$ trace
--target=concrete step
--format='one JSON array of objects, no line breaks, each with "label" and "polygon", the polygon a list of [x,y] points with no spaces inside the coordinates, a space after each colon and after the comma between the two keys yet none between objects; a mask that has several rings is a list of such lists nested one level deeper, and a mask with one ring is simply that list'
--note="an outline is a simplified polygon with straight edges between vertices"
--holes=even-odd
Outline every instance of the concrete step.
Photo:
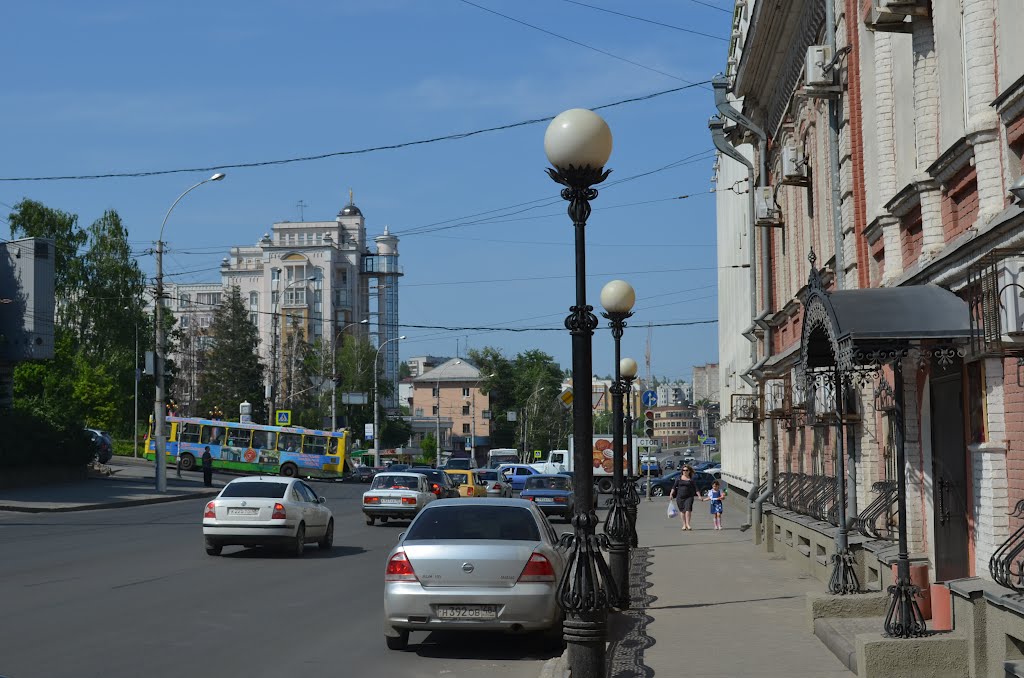
[{"label": "concrete step", "polygon": [[814,620],[814,633],[822,642],[850,671],[857,673],[857,658],[856,635],[860,633],[877,632],[883,630],[884,624],[884,617],[823,617]]}]

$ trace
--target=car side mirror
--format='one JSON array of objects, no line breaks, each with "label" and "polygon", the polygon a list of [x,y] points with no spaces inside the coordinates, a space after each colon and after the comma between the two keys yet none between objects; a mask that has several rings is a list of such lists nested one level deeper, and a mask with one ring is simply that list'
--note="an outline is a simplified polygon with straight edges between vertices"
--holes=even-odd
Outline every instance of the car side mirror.
[{"label": "car side mirror", "polygon": [[401,541],[405,536],[406,532],[403,532],[398,535],[398,541]]},{"label": "car side mirror", "polygon": [[317,498],[317,502],[320,504],[325,504],[326,502],[326,498],[321,496]]}]

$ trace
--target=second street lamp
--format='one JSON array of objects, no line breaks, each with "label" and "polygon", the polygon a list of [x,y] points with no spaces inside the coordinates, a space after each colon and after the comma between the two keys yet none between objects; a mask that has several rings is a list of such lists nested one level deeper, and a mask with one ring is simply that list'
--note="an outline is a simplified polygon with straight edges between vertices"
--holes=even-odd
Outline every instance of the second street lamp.
[{"label": "second street lamp", "polygon": [[621,341],[628,318],[632,316],[632,308],[635,302],[635,291],[626,281],[614,280],[605,285],[600,296],[605,311],[602,315],[608,319],[614,341],[615,374],[611,387],[613,406],[612,420],[613,428],[613,493],[612,504],[606,517],[605,532],[609,539],[609,564],[617,589],[617,603],[620,608],[627,608],[629,603],[629,550],[632,539],[632,531],[628,511],[628,501],[623,484],[623,401],[624,389],[621,372]]},{"label": "second street lamp", "polygon": [[[615,594],[614,583],[601,551],[605,538],[596,536],[597,514],[593,507],[593,469],[592,462],[593,414],[590,399],[580,397],[573,400],[574,478],[575,512],[571,520],[574,531],[564,542],[569,551],[567,564],[558,588],[558,602],[566,614],[563,626],[571,675],[600,677],[606,674],[606,628],[608,608]],[[568,203],[568,213],[574,225],[575,241],[575,302],[565,320],[565,326],[572,336],[572,384],[579,393],[589,391],[592,377],[592,336],[598,322],[586,300],[586,271],[585,226],[591,211],[590,203],[599,193],[593,186],[604,181],[611,171],[604,168],[612,149],[612,135],[605,121],[591,110],[571,109],[556,116],[545,131],[544,148],[552,167],[546,170],[551,179],[564,186],[560,194]]]},{"label": "second street lamp", "polygon": [[619,362],[619,370],[626,397],[626,411],[624,419],[624,427],[626,431],[626,442],[625,451],[627,462],[627,477],[626,488],[627,510],[631,527],[630,546],[635,548],[639,544],[636,529],[638,506],[640,499],[636,486],[636,477],[633,462],[633,427],[634,421],[632,415],[632,386],[638,370],[637,362],[631,358],[622,358]]}]

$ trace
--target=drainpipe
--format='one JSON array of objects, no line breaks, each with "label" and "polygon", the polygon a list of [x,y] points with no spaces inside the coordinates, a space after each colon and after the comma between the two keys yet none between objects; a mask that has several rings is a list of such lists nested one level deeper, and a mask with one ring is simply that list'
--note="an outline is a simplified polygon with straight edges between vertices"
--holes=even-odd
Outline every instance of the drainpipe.
[{"label": "drainpipe", "polygon": [[[749,131],[758,138],[759,160],[759,171],[758,184],[761,188],[767,186],[767,134],[750,119],[732,106],[728,99],[729,79],[722,74],[713,78],[712,85],[715,96],[716,107],[721,114]],[[766,427],[767,476],[765,490],[757,496],[757,488],[760,478],[759,444],[755,443],[755,467],[757,471],[756,480],[749,495],[750,505],[751,523],[755,530],[754,543],[760,543],[760,524],[763,502],[774,493],[774,424]],[[768,244],[768,240],[765,236],[760,242],[761,264],[764,280],[762,291],[762,310],[755,318],[755,323],[760,325],[764,332],[764,361],[772,355],[771,328],[764,320],[770,313],[770,254]],[[751,268],[752,281],[756,282],[753,264]],[[752,365],[756,365],[756,361],[752,359]],[[752,212],[752,225],[754,217]]]},{"label": "drainpipe", "polygon": [[[757,316],[756,277],[756,256],[754,248],[755,234],[754,169],[753,163],[740,153],[727,141],[724,131],[725,121],[718,115],[710,119],[708,124],[714,146],[723,154],[747,167],[748,173],[749,222],[748,226],[750,290],[750,302],[752,326],[742,334],[751,342],[750,353],[751,366],[757,363],[756,337],[753,333],[755,320]],[[754,478],[748,498],[748,527],[752,521],[755,499],[760,476],[759,469],[759,438],[758,423],[754,422],[753,444]],[[749,376],[749,372],[744,372],[739,376],[756,392],[758,383]]]},{"label": "drainpipe", "polygon": [[[841,111],[838,98],[830,97],[828,101],[829,113],[829,158],[831,190],[832,215],[835,245],[835,282],[837,291],[845,288],[845,262],[842,227],[840,183],[839,136],[839,127]],[[826,43],[833,56],[833,71],[837,62],[836,57],[835,8],[833,0],[825,0],[825,23]]]}]

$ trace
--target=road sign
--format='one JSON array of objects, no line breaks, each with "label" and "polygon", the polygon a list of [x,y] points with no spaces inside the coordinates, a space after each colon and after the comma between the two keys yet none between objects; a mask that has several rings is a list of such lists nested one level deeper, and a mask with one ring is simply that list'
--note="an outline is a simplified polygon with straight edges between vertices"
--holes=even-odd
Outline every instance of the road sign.
[{"label": "road sign", "polygon": [[645,407],[653,407],[657,405],[658,399],[656,391],[652,390],[648,390],[643,392],[642,397],[642,402]]},{"label": "road sign", "polygon": [[636,438],[635,443],[636,447],[657,447],[656,441],[652,438]]},{"label": "road sign", "polygon": [[570,388],[568,388],[562,392],[558,396],[564,407],[567,409],[571,407],[573,402],[573,390]]},{"label": "road sign", "polygon": [[534,458],[538,460],[542,459],[542,451],[540,450],[535,450],[534,453]]},{"label": "road sign", "polygon": [[292,410],[277,410],[276,413],[275,423],[279,426],[291,426],[291,418]]},{"label": "road sign", "polygon": [[347,405],[368,405],[368,394],[365,392],[344,392],[342,395],[342,404]]},{"label": "road sign", "polygon": [[717,445],[717,439],[713,437],[705,437],[701,443],[705,446],[713,446]]},{"label": "road sign", "polygon": [[508,410],[506,413],[506,421],[513,422],[517,421],[517,412],[514,410]]},{"label": "road sign", "polygon": [[364,426],[364,441],[372,441],[374,436],[374,423],[366,423]]}]

